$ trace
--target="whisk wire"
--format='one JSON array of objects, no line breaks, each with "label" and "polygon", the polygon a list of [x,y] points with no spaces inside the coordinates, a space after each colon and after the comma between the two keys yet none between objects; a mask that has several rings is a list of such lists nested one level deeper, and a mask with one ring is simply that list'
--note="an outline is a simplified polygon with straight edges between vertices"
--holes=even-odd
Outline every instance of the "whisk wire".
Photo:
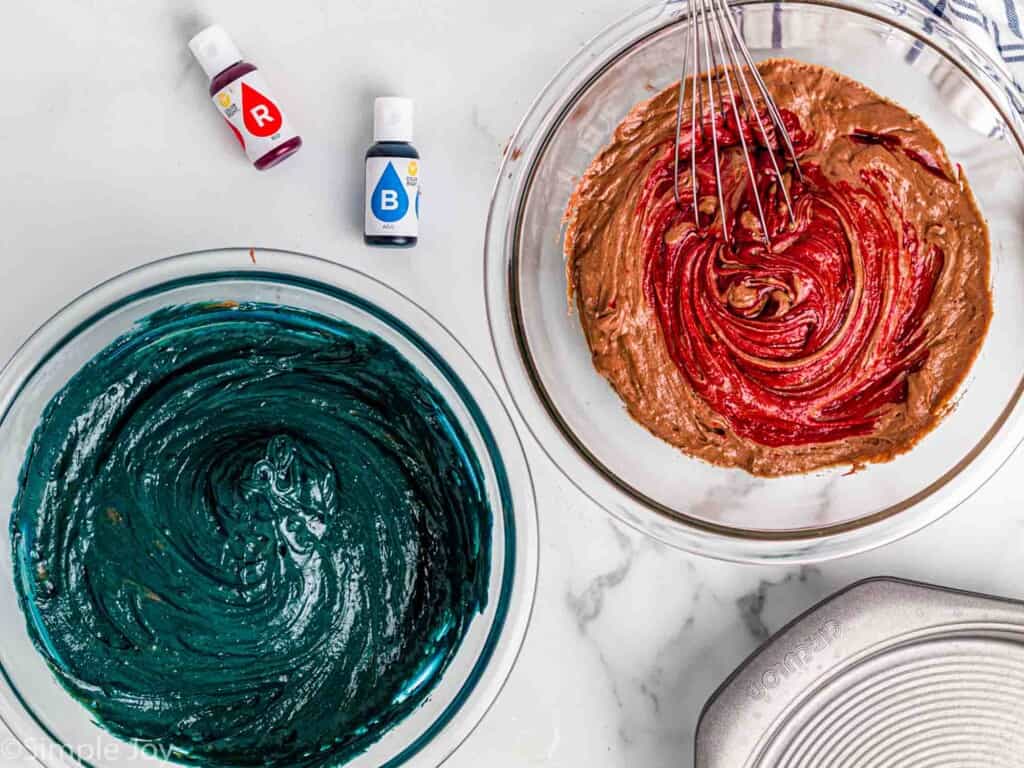
[{"label": "whisk wire", "polygon": [[715,64],[710,43],[710,10],[708,6],[708,0],[699,0],[703,12],[704,34],[703,43],[707,64],[707,94],[710,107],[712,146],[718,201],[718,206],[722,229],[723,237],[728,241],[729,228],[727,218],[723,186],[722,181],[718,139],[718,111],[716,105],[721,103],[720,94],[716,88],[717,80],[714,72]]},{"label": "whisk wire", "polygon": [[[793,163],[798,179],[803,180],[796,152],[789,133],[776,104],[767,87],[730,13],[725,13],[738,45],[738,50],[753,78],[763,99],[778,136],[780,136]],[[727,3],[723,0],[723,4],[727,7]]]},{"label": "whisk wire", "polygon": [[[783,148],[788,154],[798,179],[803,179],[793,142],[779,110],[752,58],[729,7],[728,0],[692,0],[690,36],[684,47],[683,66],[679,84],[674,155],[673,192],[677,204],[682,208],[682,194],[680,190],[682,126],[687,82],[690,86],[690,184],[693,201],[694,222],[700,227],[701,188],[697,167],[698,134],[703,144],[706,97],[718,199],[717,203],[724,241],[729,242],[730,230],[722,180],[723,173],[722,160],[719,153],[720,131],[730,106],[735,121],[738,137],[761,228],[761,238],[770,248],[770,238],[765,210],[757,185],[757,174],[753,159],[757,144],[751,144],[744,130],[751,114],[757,125],[791,221],[795,221],[792,199],[776,155]],[[770,133],[748,79],[753,79],[773,128],[774,138]],[[728,94],[729,107],[724,105],[722,82]]]},{"label": "whisk wire", "polygon": [[[673,173],[673,191],[677,206],[682,206],[680,190],[680,150],[686,79],[689,65],[690,51],[690,46],[684,43],[684,50],[683,61],[680,78],[679,93],[677,102]],[[691,186],[695,189],[695,183]],[[694,194],[696,200],[696,191]]]},{"label": "whisk wire", "polygon": [[[734,19],[729,11],[726,0],[716,0],[720,13],[720,20],[723,19],[733,34],[724,36],[731,53],[730,60],[738,67],[741,74],[738,78],[744,98],[744,106],[747,112],[752,114],[758,127],[778,184],[786,203],[786,207],[791,221],[795,223],[795,216],[792,203],[788,189],[782,178],[782,173],[775,153],[772,149],[772,143],[756,101],[751,91],[748,79],[742,74],[743,68],[739,63],[739,57],[737,53],[737,44],[745,49],[743,41]],[[799,173],[799,165],[794,151],[792,155],[793,163]],[[758,202],[760,207],[760,196]],[[767,228],[765,234],[767,239]]]},{"label": "whisk wire", "polygon": [[[697,117],[703,116],[703,107],[698,79],[695,75],[691,80],[691,133],[690,137],[691,183],[695,225],[700,228],[699,213],[699,178],[697,172],[697,132],[700,125]],[[695,66],[695,72],[701,72],[698,39],[698,24],[695,16],[691,25],[691,37]],[[682,98],[687,76],[685,73],[680,85],[680,98]],[[704,130],[700,128],[702,135]]]},{"label": "whisk wire", "polygon": [[721,12],[715,14],[715,36],[718,49],[723,65],[722,70],[726,85],[745,164],[751,186],[761,228],[761,236],[766,245],[770,245],[768,227],[760,197],[757,193],[757,180],[751,157],[751,151],[747,143],[743,129],[743,121],[740,114],[739,104],[733,86],[730,68],[734,68],[739,72],[738,77],[742,78],[742,69],[738,67],[736,59],[727,55],[724,42],[725,34]]}]

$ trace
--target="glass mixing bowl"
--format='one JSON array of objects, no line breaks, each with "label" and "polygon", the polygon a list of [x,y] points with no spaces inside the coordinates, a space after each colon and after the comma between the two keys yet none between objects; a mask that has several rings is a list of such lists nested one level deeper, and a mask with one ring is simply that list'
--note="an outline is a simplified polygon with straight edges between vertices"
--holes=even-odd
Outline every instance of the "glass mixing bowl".
[{"label": "glass mixing bowl", "polygon": [[[417,765],[437,765],[451,754],[479,722],[508,677],[524,638],[534,598],[538,554],[537,527],[533,487],[523,450],[507,412],[480,368],[454,337],[421,308],[380,282],[353,270],[312,257],[278,251],[233,249],[188,254],[152,263],[116,277],[80,297],[49,320],[19,349],[0,376],[0,499],[9,511],[27,448],[44,406],[81,366],[140,319],[163,306],[209,300],[260,301],[294,306],[338,317],[381,336],[405,356],[442,393],[475,449],[486,477],[486,490],[494,515],[489,597],[485,612],[475,618],[443,678],[421,707],[348,765],[352,768],[398,766],[414,759]],[[93,722],[91,713],[70,696],[54,677],[31,643],[15,593],[8,516],[3,517],[0,554],[0,716],[26,750],[46,766],[160,766],[166,763],[120,740]]]},{"label": "glass mixing bowl", "polygon": [[845,468],[768,480],[692,459],[657,439],[631,419],[613,389],[594,371],[577,316],[567,306],[561,220],[573,187],[630,108],[678,79],[689,22],[686,2],[654,3],[618,22],[589,42],[546,87],[514,135],[494,192],[487,228],[485,272],[489,322],[502,373],[517,407],[542,448],[575,485],[618,518],[671,545],[723,559],[763,562],[823,560],[869,549],[911,533],[953,509],[992,475],[1024,437],[1024,413],[1019,406],[1024,376],[1024,209],[1024,111],[1009,79],[983,51],[949,25],[899,2],[796,0],[781,3],[740,0],[732,4],[755,60],[784,56],[828,66],[858,80],[921,116],[944,142],[954,162],[962,164],[990,227],[995,312],[988,338],[952,413],[910,453],[850,475]]}]

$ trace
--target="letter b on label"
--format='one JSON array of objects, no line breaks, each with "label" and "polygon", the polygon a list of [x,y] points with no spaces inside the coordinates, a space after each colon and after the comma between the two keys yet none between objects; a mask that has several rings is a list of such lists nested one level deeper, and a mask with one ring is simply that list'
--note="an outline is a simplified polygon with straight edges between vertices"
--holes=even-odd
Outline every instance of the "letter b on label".
[{"label": "letter b on label", "polygon": [[398,194],[396,190],[386,189],[381,192],[381,206],[384,211],[393,211],[398,209]]},{"label": "letter b on label", "polygon": [[388,162],[381,177],[373,191],[371,199],[371,208],[374,216],[380,221],[390,223],[400,221],[408,211],[409,201],[408,194],[402,181],[391,162]]}]

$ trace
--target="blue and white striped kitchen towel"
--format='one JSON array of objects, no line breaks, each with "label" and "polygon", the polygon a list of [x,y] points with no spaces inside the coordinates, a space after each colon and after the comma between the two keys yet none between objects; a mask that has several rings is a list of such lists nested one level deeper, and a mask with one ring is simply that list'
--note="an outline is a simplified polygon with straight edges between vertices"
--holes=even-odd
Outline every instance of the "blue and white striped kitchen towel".
[{"label": "blue and white striped kitchen towel", "polygon": [[954,25],[997,61],[1002,61],[1016,84],[1017,96],[1024,97],[1024,29],[1021,22],[1024,15],[1024,0],[916,0],[926,13],[941,18]]}]

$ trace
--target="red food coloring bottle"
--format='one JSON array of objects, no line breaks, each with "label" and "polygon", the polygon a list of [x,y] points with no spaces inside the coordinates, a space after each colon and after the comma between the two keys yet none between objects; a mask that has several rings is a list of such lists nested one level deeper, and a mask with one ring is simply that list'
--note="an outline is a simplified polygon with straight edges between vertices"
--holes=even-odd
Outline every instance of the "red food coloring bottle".
[{"label": "red food coloring bottle", "polygon": [[294,130],[271,93],[261,72],[253,64],[243,61],[240,51],[222,27],[214,25],[201,31],[189,43],[190,49],[210,79],[209,92],[215,107],[219,110],[257,170],[266,170],[295,153],[302,146],[302,139]]}]

